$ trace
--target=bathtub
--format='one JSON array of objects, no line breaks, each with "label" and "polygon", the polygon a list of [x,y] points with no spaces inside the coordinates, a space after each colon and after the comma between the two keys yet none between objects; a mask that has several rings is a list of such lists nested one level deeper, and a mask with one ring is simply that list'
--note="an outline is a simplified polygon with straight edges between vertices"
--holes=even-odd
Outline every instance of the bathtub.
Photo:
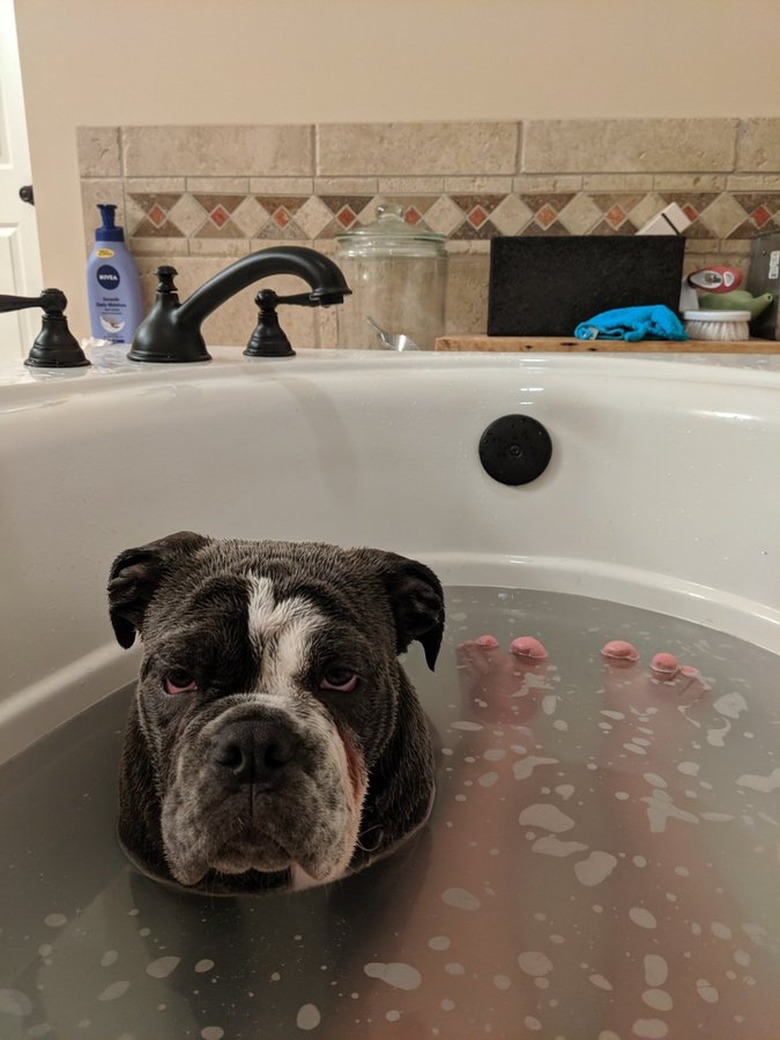
[{"label": "bathtub", "polygon": [[[132,677],[138,661],[115,646],[103,594],[110,562],[119,551],[181,528],[227,537],[305,539],[387,547],[430,563],[448,584],[488,584],[577,592],[689,619],[780,650],[780,480],[780,367],[770,358],[668,360],[576,355],[528,356],[306,352],[285,362],[247,362],[234,351],[218,351],[211,365],[134,365],[110,347],[90,370],[50,375],[8,366],[0,378],[2,481],[0,582],[6,619],[1,633],[5,680],[0,707],[0,762]],[[478,442],[488,424],[506,414],[526,414],[543,422],[553,442],[552,462],[537,480],[519,487],[500,485],[479,465]]]},{"label": "bathtub", "polygon": [[[60,374],[6,367],[0,379],[0,595],[3,607],[0,760],[6,760],[0,810],[5,839],[0,881],[9,899],[0,954],[0,1031],[4,1038],[91,1035],[149,1040],[186,1036],[208,1040],[290,1039],[306,1032],[331,1040],[417,1036],[557,1040],[720,1035],[771,1040],[779,1012],[776,893],[740,875],[743,856],[772,857],[772,842],[751,838],[753,826],[779,827],[771,729],[762,707],[747,706],[743,672],[701,702],[647,706],[661,688],[611,672],[598,655],[605,628],[587,652],[599,704],[591,712],[563,682],[566,648],[559,639],[546,680],[533,675],[519,693],[539,692],[533,719],[488,730],[456,703],[456,645],[483,633],[467,629],[471,590],[490,589],[545,640],[563,602],[601,603],[616,636],[627,611],[695,626],[690,652],[718,657],[724,639],[745,641],[775,675],[780,644],[780,368],[773,358],[576,355],[478,355],[305,352],[284,362],[248,361],[225,349],[204,365],[134,365],[111,349],[93,356],[93,368]],[[170,891],[135,873],[113,844],[114,784],[120,725],[105,706],[136,674],[139,653],[117,647],[108,620],[104,585],[117,553],[182,528],[224,537],[306,539],[388,548],[428,563],[450,590],[448,643],[437,667],[435,722],[442,735],[437,801],[429,829],[403,852],[342,883],[289,896],[215,900]],[[527,415],[543,424],[553,445],[549,465],[537,479],[517,487],[497,482],[482,469],[478,448],[484,429],[505,415]],[[47,742],[69,733],[58,751],[70,765],[72,793],[60,791]],[[723,746],[740,746],[734,777],[714,779]],[[597,628],[587,608],[570,630]],[[435,858],[464,827],[463,847]],[[643,654],[661,649],[639,625]],[[409,653],[422,698],[424,666]],[[652,736],[670,760],[652,764]],[[489,865],[480,879],[469,868],[478,855]]]}]

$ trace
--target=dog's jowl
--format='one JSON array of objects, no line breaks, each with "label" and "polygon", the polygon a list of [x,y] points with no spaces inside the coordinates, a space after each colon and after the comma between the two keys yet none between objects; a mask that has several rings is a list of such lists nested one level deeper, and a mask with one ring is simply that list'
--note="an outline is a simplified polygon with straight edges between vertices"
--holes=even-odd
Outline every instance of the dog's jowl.
[{"label": "dog's jowl", "polygon": [[433,759],[428,723],[398,657],[415,639],[421,642],[429,668],[434,666],[443,634],[444,614],[441,584],[428,567],[395,554],[371,549],[345,549],[318,543],[222,541],[183,531],[123,553],[113,563],[108,587],[111,619],[118,642],[127,649],[139,635],[145,653],[125,736],[120,775],[119,839],[133,861],[150,876],[209,891],[224,892],[306,887],[331,881],[359,869],[395,847],[427,819],[433,796]]}]

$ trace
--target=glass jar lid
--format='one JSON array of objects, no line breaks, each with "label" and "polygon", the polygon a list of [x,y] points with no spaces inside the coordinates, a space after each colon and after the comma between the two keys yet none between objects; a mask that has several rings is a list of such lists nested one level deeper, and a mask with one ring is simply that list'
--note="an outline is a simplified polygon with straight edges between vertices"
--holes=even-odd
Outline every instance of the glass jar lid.
[{"label": "glass jar lid", "polygon": [[376,221],[337,236],[341,256],[352,257],[439,257],[446,256],[445,236],[429,230],[419,229],[404,221],[404,207],[398,203],[387,202],[376,206]]}]

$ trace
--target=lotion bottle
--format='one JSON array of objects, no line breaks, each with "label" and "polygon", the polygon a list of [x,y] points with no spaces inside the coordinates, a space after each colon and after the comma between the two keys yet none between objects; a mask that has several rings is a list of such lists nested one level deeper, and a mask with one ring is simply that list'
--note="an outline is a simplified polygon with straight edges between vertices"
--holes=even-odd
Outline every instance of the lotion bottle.
[{"label": "lotion bottle", "polygon": [[131,343],[136,330],[144,316],[140,278],[139,273],[132,256],[125,245],[123,229],[115,225],[116,204],[98,204],[103,225],[95,230],[95,244],[87,265],[88,299],[93,337],[117,343]]}]

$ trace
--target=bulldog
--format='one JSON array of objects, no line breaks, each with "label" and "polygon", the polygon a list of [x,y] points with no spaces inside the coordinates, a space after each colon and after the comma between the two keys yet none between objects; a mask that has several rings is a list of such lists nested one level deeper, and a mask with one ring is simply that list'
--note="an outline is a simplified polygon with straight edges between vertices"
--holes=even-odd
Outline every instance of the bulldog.
[{"label": "bulldog", "polygon": [[128,649],[139,635],[144,655],[125,733],[120,769],[118,834],[124,850],[139,869],[156,879],[210,892],[294,890],[335,881],[387,854],[426,822],[434,795],[434,762],[428,721],[398,658],[415,639],[421,642],[428,666],[433,670],[443,635],[444,611],[441,583],[427,566],[392,553],[366,548],[344,549],[327,544],[213,539],[188,531],[122,552],[111,567],[108,591],[111,623],[120,646]]}]

